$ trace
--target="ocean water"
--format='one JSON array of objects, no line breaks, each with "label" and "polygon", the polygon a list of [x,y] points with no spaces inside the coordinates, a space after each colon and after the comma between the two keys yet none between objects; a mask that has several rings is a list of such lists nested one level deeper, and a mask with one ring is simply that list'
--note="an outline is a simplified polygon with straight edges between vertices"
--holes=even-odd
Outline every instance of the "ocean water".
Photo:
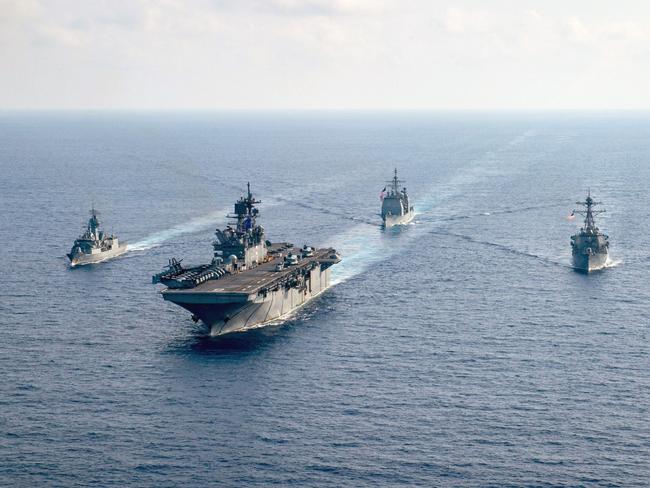
[{"label": "ocean water", "polygon": [[[463,113],[6,113],[0,114],[0,259],[3,283],[0,301],[0,486],[332,486],[645,486],[650,478],[649,189],[650,185],[650,114],[612,113],[479,114]],[[270,239],[337,247],[344,259],[334,270],[334,286],[287,320],[258,330],[215,340],[183,310],[163,301],[149,280],[173,256],[194,264],[210,260],[212,234],[248,181],[261,201],[261,220]],[[579,224],[565,219],[589,188],[607,210],[597,221],[611,239],[611,267],[588,277],[571,270],[569,237]],[[104,226],[132,244],[129,254],[101,265],[69,269],[64,256],[82,229],[91,203],[101,210]],[[379,226],[379,192],[397,166],[418,211],[414,224],[384,231]]]}]

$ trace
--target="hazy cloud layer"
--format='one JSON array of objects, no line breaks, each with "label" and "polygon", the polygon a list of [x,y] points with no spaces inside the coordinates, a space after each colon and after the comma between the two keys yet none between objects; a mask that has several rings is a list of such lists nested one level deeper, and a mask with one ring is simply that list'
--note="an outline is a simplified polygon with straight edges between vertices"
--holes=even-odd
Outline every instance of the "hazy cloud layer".
[{"label": "hazy cloud layer", "polygon": [[575,0],[570,2],[521,0],[463,1],[392,0],[98,0],[81,2],[69,0],[0,0],[0,108],[461,108],[650,108],[647,86],[650,82],[650,2],[622,0],[618,2]]}]

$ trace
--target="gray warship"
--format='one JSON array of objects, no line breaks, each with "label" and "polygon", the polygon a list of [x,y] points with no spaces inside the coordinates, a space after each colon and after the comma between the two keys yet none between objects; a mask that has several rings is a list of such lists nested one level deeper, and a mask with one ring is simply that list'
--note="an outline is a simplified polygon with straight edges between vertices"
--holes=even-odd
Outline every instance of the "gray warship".
[{"label": "gray warship", "polygon": [[397,169],[395,169],[393,178],[382,191],[380,197],[382,201],[381,217],[385,228],[408,223],[414,218],[415,213],[413,207],[410,205],[408,196],[405,187],[400,190],[400,186],[403,182],[397,178]]},{"label": "gray warship", "polygon": [[593,200],[589,191],[585,202],[575,202],[584,207],[584,210],[574,210],[571,215],[579,214],[585,216],[584,224],[580,231],[571,237],[573,266],[576,270],[587,273],[601,269],[605,267],[608,261],[609,237],[601,232],[595,223],[594,215],[605,212],[605,210],[593,210],[593,207],[601,203]]},{"label": "gray warship", "polygon": [[152,277],[152,282],[167,286],[161,293],[163,298],[188,310],[195,322],[201,321],[208,326],[211,335],[216,336],[253,328],[286,315],[324,291],[330,284],[330,267],[341,260],[333,248],[316,249],[306,246],[298,249],[289,243],[275,243],[265,240],[264,230],[257,222],[259,210],[254,206],[262,202],[254,199],[248,183],[248,193],[234,204],[234,213],[227,216],[232,220],[225,230],[215,230],[216,239],[213,243],[214,256],[210,264],[190,267],[183,267],[182,260],[170,259],[167,269]]},{"label": "gray warship", "polygon": [[70,252],[66,255],[70,260],[72,266],[96,263],[115,257],[126,252],[127,248],[126,242],[119,242],[117,236],[113,235],[107,235],[100,229],[99,212],[93,207],[90,211],[90,215],[85,232],[75,240]]}]

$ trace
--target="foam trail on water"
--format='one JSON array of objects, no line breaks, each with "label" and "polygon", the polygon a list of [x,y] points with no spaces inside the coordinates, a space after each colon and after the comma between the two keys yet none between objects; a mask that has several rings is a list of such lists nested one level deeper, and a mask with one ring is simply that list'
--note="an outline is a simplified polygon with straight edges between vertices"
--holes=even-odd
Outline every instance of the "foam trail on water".
[{"label": "foam trail on water", "polygon": [[[426,232],[428,227],[442,225],[444,221],[428,221],[426,226],[410,225],[399,226],[383,231],[378,230],[380,222],[323,208],[276,194],[268,197],[266,207],[284,204],[298,205],[308,209],[333,215],[366,225],[357,225],[338,235],[328,244],[337,249],[343,256],[343,261],[332,269],[332,283],[337,284],[357,275],[376,263],[391,257],[406,247],[412,240]],[[435,209],[446,201],[463,194],[467,187],[472,185],[482,178],[484,171],[498,160],[497,154],[511,149],[535,134],[533,131],[526,131],[495,150],[489,151],[473,161],[470,167],[457,174],[448,181],[435,186],[419,198],[415,206],[415,218],[422,217]],[[163,231],[158,232],[129,246],[130,251],[142,251],[158,246],[168,240],[184,234],[198,232],[214,226],[220,221],[229,209],[226,209],[197,218]],[[243,193],[244,189],[238,184],[224,184]]]},{"label": "foam trail on water", "polygon": [[128,245],[128,251],[144,251],[156,247],[169,240],[182,235],[196,233],[214,227],[222,220],[229,209],[221,209],[223,210],[214,211],[200,217],[194,218],[184,223],[176,225],[172,227],[152,234],[147,237],[136,242]]},{"label": "foam trail on water", "polygon": [[363,272],[371,266],[379,262],[390,258],[405,249],[413,240],[437,227],[444,225],[444,220],[432,220],[426,216],[446,202],[464,194],[467,189],[482,179],[486,170],[499,161],[498,154],[510,150],[536,134],[532,131],[528,130],[514,138],[502,146],[475,159],[469,167],[459,172],[449,180],[434,186],[416,200],[414,207],[416,218],[415,224],[426,224],[420,225],[398,226],[382,231],[366,226],[357,226],[335,237],[328,245],[337,249],[342,257],[341,263],[332,268],[332,285],[339,284]]},{"label": "foam trail on water", "polygon": [[329,242],[328,245],[335,248],[342,256],[341,263],[332,268],[332,284],[335,285],[343,282],[363,272],[373,265],[391,258],[407,247],[416,239],[424,235],[433,226],[443,225],[443,222],[432,222],[427,225],[417,225],[417,221],[407,224],[394,226],[388,229],[373,228],[366,226],[357,226],[344,233],[334,237],[333,241]]},{"label": "foam trail on water", "polygon": [[270,200],[273,205],[281,204],[289,204],[315,211],[332,216],[336,216],[340,218],[377,227],[381,225],[379,222],[367,218],[361,217],[347,213],[343,213],[338,211],[306,203],[303,201],[290,199],[279,195],[271,195]]},{"label": "foam trail on water", "polygon": [[[208,213],[202,216],[191,219],[182,224],[178,224],[170,228],[154,233],[149,236],[127,246],[128,251],[145,251],[159,246],[169,240],[187,234],[191,234],[211,229],[215,229],[219,224],[224,222],[226,215],[230,212],[232,207],[228,207]],[[269,208],[279,204],[276,201],[265,205],[265,208]]]},{"label": "foam trail on water", "polygon": [[621,259],[611,259],[609,256],[605,264],[606,269],[607,268],[611,268],[616,267],[623,263],[623,260]]},{"label": "foam trail on water", "polygon": [[332,244],[332,247],[336,248],[343,258],[340,264],[332,268],[332,284],[335,285],[345,281],[360,273],[373,264],[388,256],[379,252],[382,246],[379,237],[368,234],[367,229],[358,228],[337,237]]},{"label": "foam trail on water", "polygon": [[562,258],[553,258],[539,254],[518,249],[507,245],[489,241],[478,239],[472,236],[456,233],[444,229],[442,230],[432,231],[431,234],[442,235],[456,238],[480,245],[500,250],[503,252],[514,254],[524,257],[530,258],[553,265],[570,268],[571,266],[567,265]]}]

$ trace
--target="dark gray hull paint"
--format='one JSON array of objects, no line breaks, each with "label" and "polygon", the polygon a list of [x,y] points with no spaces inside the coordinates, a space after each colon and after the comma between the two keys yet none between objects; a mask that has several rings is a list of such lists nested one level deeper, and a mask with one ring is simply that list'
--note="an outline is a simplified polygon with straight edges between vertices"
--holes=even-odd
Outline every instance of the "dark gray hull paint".
[{"label": "dark gray hull paint", "polygon": [[595,271],[605,268],[608,260],[608,252],[602,253],[587,254],[577,253],[573,253],[573,267],[578,271],[589,273]]}]

